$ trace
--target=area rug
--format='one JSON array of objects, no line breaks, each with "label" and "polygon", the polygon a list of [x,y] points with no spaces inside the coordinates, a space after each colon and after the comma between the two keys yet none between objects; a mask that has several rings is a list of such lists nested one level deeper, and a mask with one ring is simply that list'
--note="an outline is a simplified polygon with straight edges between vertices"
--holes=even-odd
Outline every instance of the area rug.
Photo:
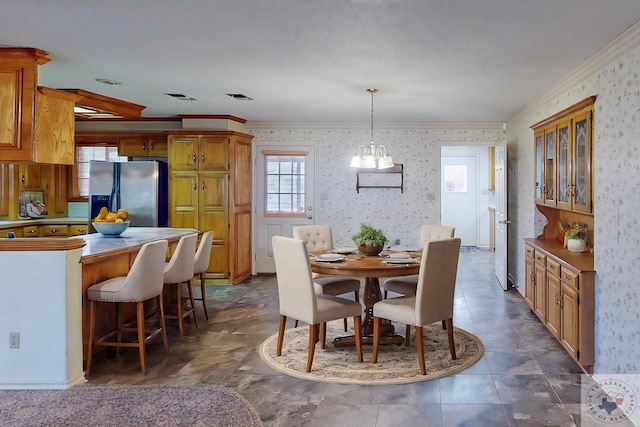
[{"label": "area rug", "polygon": [[[304,325],[285,331],[282,355],[276,357],[277,333],[266,339],[259,349],[260,358],[270,367],[291,376],[321,382],[352,384],[399,384],[431,380],[458,373],[475,364],[484,355],[484,346],[478,337],[460,328],[453,328],[457,359],[451,361],[446,330],[442,329],[440,322],[424,327],[425,364],[427,372],[424,376],[420,374],[415,345],[415,331],[413,327],[410,346],[392,344],[379,346],[378,360],[376,364],[370,364],[372,345],[363,345],[363,363],[358,363],[354,347],[335,347],[332,342],[335,337],[347,335],[344,331],[342,321],[330,322],[327,327],[327,344],[324,350],[317,343],[311,373],[306,372],[309,327]],[[396,329],[401,329],[404,335],[404,325],[396,325]]]},{"label": "area rug", "polygon": [[234,391],[223,387],[202,384],[190,386],[144,385],[83,385],[63,390],[0,390],[0,423],[3,427],[14,426],[117,426],[121,427],[144,426],[221,426],[229,427],[244,426],[257,427],[263,425],[257,412],[243,397]]}]

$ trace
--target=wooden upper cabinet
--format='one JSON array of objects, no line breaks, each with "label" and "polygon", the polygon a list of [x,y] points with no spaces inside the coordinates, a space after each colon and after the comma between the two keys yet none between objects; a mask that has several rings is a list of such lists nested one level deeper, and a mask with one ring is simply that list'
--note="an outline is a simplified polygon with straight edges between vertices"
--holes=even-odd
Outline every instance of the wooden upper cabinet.
[{"label": "wooden upper cabinet", "polygon": [[132,135],[130,136],[123,136],[119,138],[118,145],[118,154],[121,156],[135,157],[154,156],[167,156],[168,152],[168,146],[167,137],[164,135]]},{"label": "wooden upper cabinet", "polygon": [[74,140],[75,120],[73,111],[74,103],[82,98],[77,95],[54,89],[37,86],[39,65],[49,62],[46,52],[32,48],[0,48],[0,158],[4,161],[50,163],[48,164],[74,164]]},{"label": "wooden upper cabinet", "polygon": [[535,161],[535,183],[534,198],[537,205],[544,205],[562,210],[591,214],[593,210],[592,203],[593,174],[592,161],[592,132],[593,108],[596,97],[590,97],[531,127],[534,131]]},{"label": "wooden upper cabinet", "polygon": [[171,171],[216,171],[228,172],[230,167],[229,154],[230,137],[227,135],[208,134],[204,135],[172,135],[169,136],[169,149],[170,167]]}]

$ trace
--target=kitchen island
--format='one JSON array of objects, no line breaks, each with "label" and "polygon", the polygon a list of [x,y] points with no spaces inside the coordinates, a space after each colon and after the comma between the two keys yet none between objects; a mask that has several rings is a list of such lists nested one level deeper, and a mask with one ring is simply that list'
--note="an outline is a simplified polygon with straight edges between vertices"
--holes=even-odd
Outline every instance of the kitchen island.
[{"label": "kitchen island", "polygon": [[[199,232],[195,229],[130,227],[119,238],[105,238],[98,234],[64,238],[26,238],[0,239],[0,261],[3,271],[0,287],[3,297],[0,301],[0,310],[3,320],[0,324],[0,337],[19,336],[15,348],[0,347],[0,389],[43,388],[67,388],[84,381],[83,364],[88,328],[88,309],[85,305],[86,289],[95,283],[114,277],[126,275],[138,252],[144,243],[162,239],[169,241],[168,258],[182,236]],[[102,306],[103,312],[98,316],[101,320],[95,327],[106,329],[112,326],[115,319],[115,313]]]}]

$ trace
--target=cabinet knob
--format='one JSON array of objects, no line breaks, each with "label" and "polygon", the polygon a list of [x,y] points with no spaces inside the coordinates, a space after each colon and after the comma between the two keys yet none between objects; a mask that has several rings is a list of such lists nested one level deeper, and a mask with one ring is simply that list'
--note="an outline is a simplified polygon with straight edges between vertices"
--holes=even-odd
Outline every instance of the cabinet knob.
[{"label": "cabinet knob", "polygon": [[195,154],[194,153],[192,158],[194,165],[197,163],[197,158]]},{"label": "cabinet knob", "polygon": [[205,160],[205,155],[203,154],[202,153],[201,160],[202,163],[206,163]]},{"label": "cabinet knob", "polygon": [[142,144],[142,150],[145,151],[146,151],[146,144]]},{"label": "cabinet knob", "polygon": [[154,150],[153,144],[150,144],[149,149],[152,153]]},{"label": "cabinet knob", "polygon": [[205,183],[203,180],[202,185],[202,190],[204,191],[206,187],[205,188]]},{"label": "cabinet knob", "polygon": [[195,181],[193,181],[193,190],[197,190],[197,182]]}]

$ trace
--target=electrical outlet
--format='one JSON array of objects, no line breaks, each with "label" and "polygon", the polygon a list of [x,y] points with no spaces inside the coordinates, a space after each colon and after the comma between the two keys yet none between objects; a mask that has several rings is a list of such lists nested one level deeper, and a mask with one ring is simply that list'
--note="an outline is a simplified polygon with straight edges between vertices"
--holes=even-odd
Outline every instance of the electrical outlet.
[{"label": "electrical outlet", "polygon": [[9,348],[19,348],[20,346],[20,333],[18,332],[10,332],[9,335]]}]

